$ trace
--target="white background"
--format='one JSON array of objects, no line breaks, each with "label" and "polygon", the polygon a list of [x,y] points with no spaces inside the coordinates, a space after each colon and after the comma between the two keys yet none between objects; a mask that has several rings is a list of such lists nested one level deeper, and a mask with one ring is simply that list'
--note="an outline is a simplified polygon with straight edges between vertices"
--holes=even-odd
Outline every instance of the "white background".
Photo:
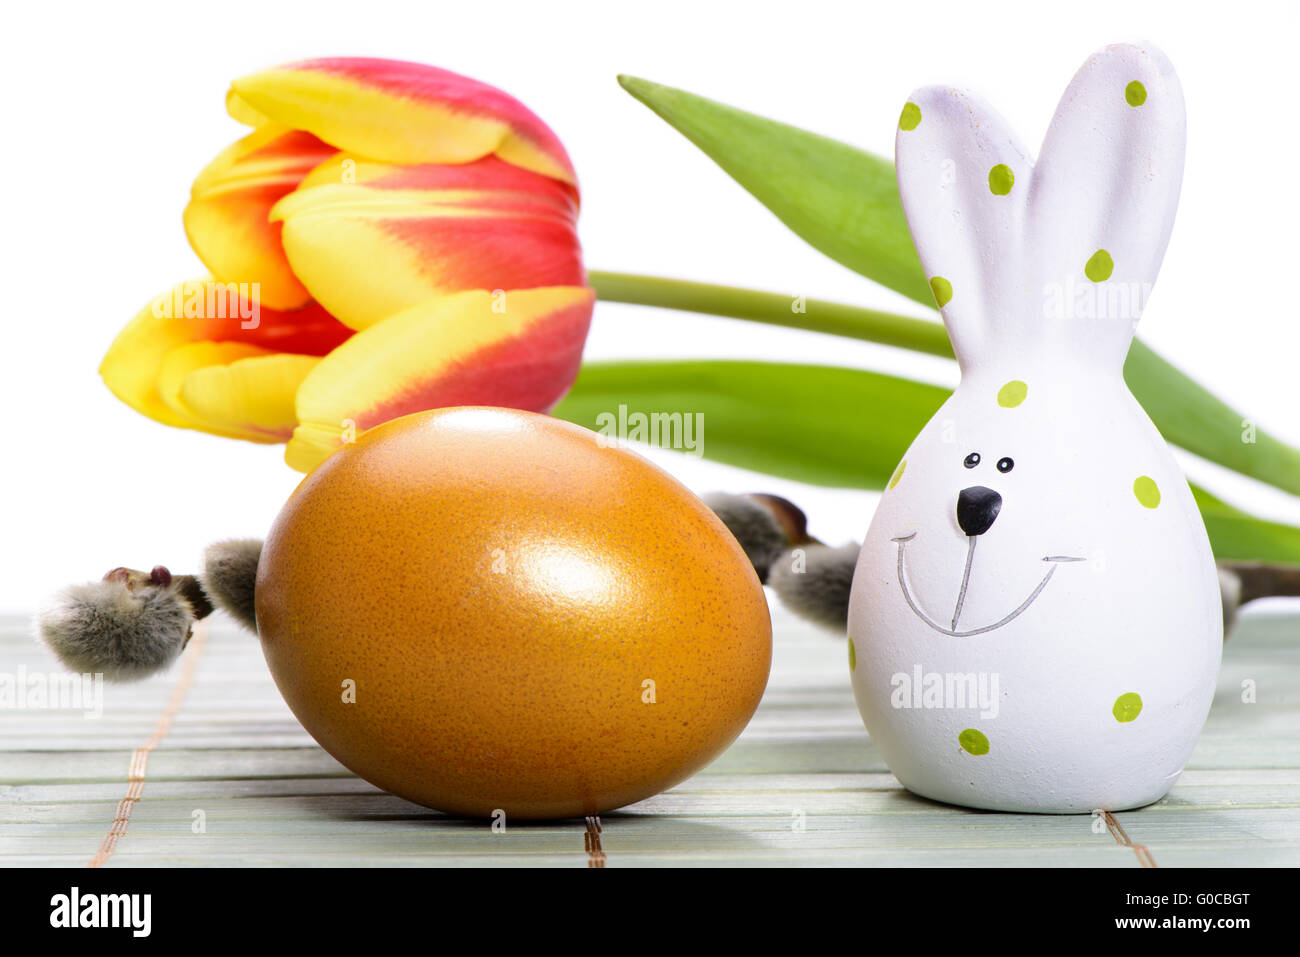
[{"label": "white background", "polygon": [[[1179,220],[1140,334],[1155,348],[1279,437],[1300,444],[1297,148],[1297,17],[1294,3],[1084,3],[642,3],[230,2],[215,4],[15,4],[6,9],[0,44],[4,97],[3,256],[5,310],[0,372],[4,417],[2,610],[27,610],[57,586],[123,565],[193,570],[206,542],[230,535],[262,535],[300,477],[281,462],[282,451],[163,427],[117,403],[99,381],[95,367],[115,333],[154,295],[203,272],[182,235],[180,216],[193,176],[243,129],[225,116],[222,97],[231,78],[280,62],[323,54],[384,56],[433,63],[497,85],[523,100],[561,135],[585,191],[581,229],[588,267],[662,274],[848,301],[924,316],[926,312],[822,257],[791,234],[703,155],[615,84],[620,71],[674,85],[889,155],[899,109],[913,87],[948,82],[978,90],[1018,128],[1025,143],[1040,143],[1060,92],[1087,55],[1108,42],[1140,39],[1164,48],[1181,74],[1189,111],[1188,161]],[[733,356],[853,364],[955,384],[952,363],[829,337],[627,306],[598,305],[588,357]],[[836,542],[864,533],[876,496],[803,487],[667,453],[653,455],[694,489],[781,490],[807,507],[815,534]],[[1300,501],[1183,456],[1188,472],[1234,502],[1261,513],[1300,523]]]}]

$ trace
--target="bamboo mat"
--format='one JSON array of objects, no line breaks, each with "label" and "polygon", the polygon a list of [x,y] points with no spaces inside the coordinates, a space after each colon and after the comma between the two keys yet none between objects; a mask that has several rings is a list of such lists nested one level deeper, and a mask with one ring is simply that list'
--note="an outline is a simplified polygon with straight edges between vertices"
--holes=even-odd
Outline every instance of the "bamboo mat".
[{"label": "bamboo mat", "polygon": [[[0,709],[0,863],[7,865],[197,866],[498,865],[595,867],[643,865],[909,865],[1111,867],[1300,864],[1300,613],[1247,615],[1229,641],[1212,715],[1185,774],[1167,799],[1152,807],[1095,821],[1087,816],[1008,815],[945,807],[911,796],[889,774],[862,727],[847,680],[844,640],[808,627],[776,608],[774,672],[759,712],[736,744],[708,769],[668,792],[597,820],[509,825],[497,834],[484,822],[456,820],[380,792],[341,767],[308,737],[279,698],[255,640],[218,616],[170,673],[134,686],[105,686],[103,717],[38,708]],[[51,672],[53,659],[31,638],[26,618],[0,616],[0,673]],[[1255,702],[1242,702],[1244,681],[1254,682]]]}]

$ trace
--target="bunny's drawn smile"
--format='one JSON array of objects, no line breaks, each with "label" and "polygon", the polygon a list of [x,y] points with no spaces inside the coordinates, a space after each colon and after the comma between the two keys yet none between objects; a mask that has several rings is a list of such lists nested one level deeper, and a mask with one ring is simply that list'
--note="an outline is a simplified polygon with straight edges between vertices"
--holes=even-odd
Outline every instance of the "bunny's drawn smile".
[{"label": "bunny's drawn smile", "polygon": [[1026,611],[1043,592],[1060,564],[1086,561],[1084,558],[1068,556],[1046,556],[1041,560],[1051,566],[1040,582],[1020,605],[997,622],[977,628],[961,631],[956,630],[966,597],[978,535],[968,535],[968,552],[958,598],[952,617],[950,626],[946,627],[935,622],[922,610],[912,595],[907,582],[905,567],[905,545],[917,536],[915,532],[910,535],[895,537],[891,540],[898,544],[897,561],[897,575],[901,592],[908,605],[917,617],[936,632],[951,637],[968,637],[988,633],[1006,625]]}]

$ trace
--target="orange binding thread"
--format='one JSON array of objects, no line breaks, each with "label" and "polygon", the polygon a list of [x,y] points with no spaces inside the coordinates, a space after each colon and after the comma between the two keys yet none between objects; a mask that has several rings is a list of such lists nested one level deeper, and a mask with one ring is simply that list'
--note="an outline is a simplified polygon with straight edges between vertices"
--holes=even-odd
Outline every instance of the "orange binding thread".
[{"label": "orange binding thread", "polygon": [[584,836],[584,846],[588,854],[588,868],[605,868],[606,855],[602,848],[600,835],[602,828],[599,816],[595,815],[586,816],[586,832]]},{"label": "orange binding thread", "polygon": [[150,738],[133,752],[128,769],[126,794],[117,806],[112,823],[96,854],[85,866],[95,868],[102,866],[115,851],[118,841],[126,832],[133,808],[140,799],[144,788],[149,754],[166,738],[187,692],[192,684],[196,669],[207,639],[207,629],[204,623],[197,623],[180,674]]},{"label": "orange binding thread", "polygon": [[1142,867],[1147,868],[1156,868],[1157,865],[1149,849],[1144,845],[1132,843],[1122,826],[1110,811],[1103,811],[1104,819],[1111,834],[1119,845],[1133,849]]}]

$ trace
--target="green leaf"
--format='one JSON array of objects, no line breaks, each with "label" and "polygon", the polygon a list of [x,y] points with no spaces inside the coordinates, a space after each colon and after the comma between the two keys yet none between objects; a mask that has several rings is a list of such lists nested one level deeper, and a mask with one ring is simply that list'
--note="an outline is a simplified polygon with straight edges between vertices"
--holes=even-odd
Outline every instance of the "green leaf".
[{"label": "green leaf", "polygon": [[[626,424],[636,425],[632,414],[659,415],[660,446],[687,446],[684,417],[702,413],[703,430],[689,434],[699,444],[679,450],[736,466],[817,485],[881,490],[909,445],[950,394],[945,388],[869,371],[828,366],[728,360],[648,361],[586,362],[569,395],[554,410],[554,415],[600,432],[619,422],[621,407]],[[1300,528],[1255,518],[1193,487],[1218,559],[1300,563]]]},{"label": "green leaf", "polygon": [[846,368],[747,361],[648,361],[586,362],[569,394],[552,414],[600,432],[603,415],[617,415],[621,405],[630,413],[702,415],[704,430],[700,447],[704,455],[716,461],[818,485],[861,488],[882,488],[913,438],[950,394],[946,389],[888,375]]},{"label": "green leaf", "polygon": [[[801,311],[793,310],[791,297],[780,294],[632,274],[591,271],[588,276],[600,299],[693,311],[852,337],[951,358],[953,353],[941,323],[816,299],[803,299]],[[1195,454],[1295,494],[1300,494],[1300,451],[1255,428],[1247,433],[1244,417],[1142,343],[1135,341],[1126,360],[1125,380],[1166,440]]]},{"label": "green leaf", "polygon": [[[843,143],[682,91],[633,77],[620,76],[620,84],[703,151],[805,241],[834,260],[932,309],[935,304],[910,238],[897,190],[892,162]],[[1295,494],[1300,494],[1300,451],[1256,429],[1255,442],[1243,442],[1244,417],[1138,340],[1134,342],[1125,366],[1126,381],[1165,438],[1195,454]],[[821,329],[936,353],[933,339],[914,327],[904,331],[920,345],[892,338],[894,331],[879,321],[880,314],[863,309],[858,333]],[[818,328],[789,311],[787,297],[774,297],[784,303],[786,325]],[[645,301],[608,294],[595,277],[618,274],[593,274],[602,298]],[[715,308],[679,304],[674,307],[713,312]],[[781,319],[750,314],[743,317],[766,322]],[[843,315],[830,318],[833,324],[845,325]],[[649,295],[663,297],[663,290],[649,290]],[[843,311],[852,307],[824,304]]]},{"label": "green leaf", "polygon": [[1300,528],[1283,523],[1260,519],[1224,502],[1197,485],[1191,484],[1192,491],[1206,525],[1216,557],[1223,560],[1293,564],[1300,564]]},{"label": "green leaf", "polygon": [[1175,367],[1140,340],[1134,340],[1124,366],[1125,379],[1132,392],[1167,441],[1211,461],[1296,495],[1300,495],[1300,451],[1250,424],[1250,420]]},{"label": "green leaf", "polygon": [[933,298],[913,246],[901,206],[892,163],[858,148],[679,90],[634,77],[619,76],[620,85],[694,143],[801,238],[833,260],[924,305],[933,306]]}]

